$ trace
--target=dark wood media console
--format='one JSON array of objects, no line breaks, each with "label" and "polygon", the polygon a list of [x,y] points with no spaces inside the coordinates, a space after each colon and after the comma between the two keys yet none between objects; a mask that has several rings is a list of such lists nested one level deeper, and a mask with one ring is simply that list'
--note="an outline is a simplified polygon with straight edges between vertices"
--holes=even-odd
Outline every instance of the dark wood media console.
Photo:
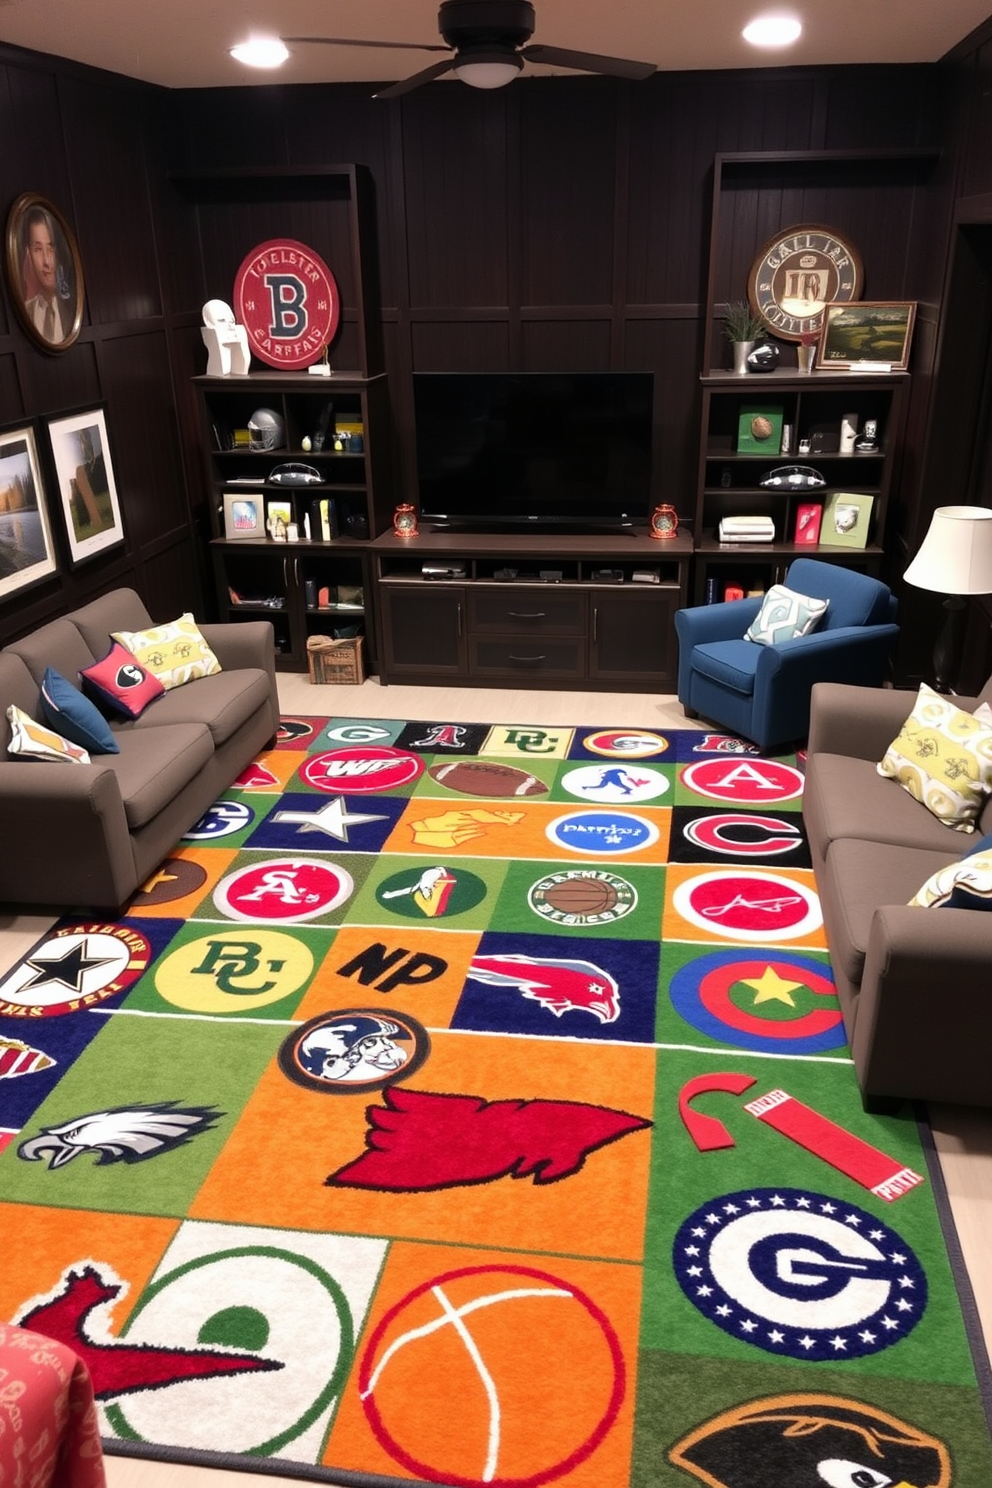
[{"label": "dark wood media console", "polygon": [[[549,533],[468,534],[427,530],[411,540],[385,533],[369,545],[379,641],[379,674],[382,682],[573,689],[587,684],[601,690],[673,691],[678,663],[673,613],[687,602],[691,536],[680,533],[670,540],[653,540],[646,533],[561,536]],[[635,581],[634,572],[656,572],[657,582]],[[425,566],[441,571],[439,576],[425,576]]]}]

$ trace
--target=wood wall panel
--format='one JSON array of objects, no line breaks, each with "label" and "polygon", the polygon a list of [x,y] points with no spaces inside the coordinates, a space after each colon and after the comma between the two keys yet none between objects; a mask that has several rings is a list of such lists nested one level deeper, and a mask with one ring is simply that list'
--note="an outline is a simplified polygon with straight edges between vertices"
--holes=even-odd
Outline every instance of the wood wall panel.
[{"label": "wood wall panel", "polygon": [[532,371],[552,371],[573,370],[598,371],[611,365],[611,322],[607,320],[570,320],[565,321],[543,320],[528,320],[521,325],[522,367]]},{"label": "wood wall panel", "polygon": [[506,322],[497,320],[484,322],[462,321],[451,322],[439,321],[421,322],[413,319],[410,326],[411,359],[413,369],[425,371],[503,371],[510,367],[508,334]]},{"label": "wood wall panel", "polygon": [[655,499],[673,504],[686,516],[685,492],[694,490],[699,442],[700,396],[698,378],[685,376],[683,368],[700,366],[702,350],[700,326],[695,319],[628,320],[625,329],[625,365],[632,370],[653,369],[655,373],[654,473]]},{"label": "wood wall panel", "polygon": [[18,365],[25,406],[29,410],[42,414],[52,414],[94,404],[100,400],[102,395],[94,342],[81,340],[67,352],[57,356],[45,353],[28,340],[27,335],[19,334],[22,347],[18,353]]},{"label": "wood wall panel", "polygon": [[169,384],[169,354],[164,334],[160,331],[117,338],[101,347],[100,365],[102,390],[114,412],[112,432],[108,424],[119,493],[126,494],[130,547],[141,549],[173,533],[189,539],[188,515],[175,406],[162,392]]},{"label": "wood wall panel", "polygon": [[13,353],[0,354],[0,421],[9,422],[22,418],[24,414],[24,405],[22,400],[16,362]]}]

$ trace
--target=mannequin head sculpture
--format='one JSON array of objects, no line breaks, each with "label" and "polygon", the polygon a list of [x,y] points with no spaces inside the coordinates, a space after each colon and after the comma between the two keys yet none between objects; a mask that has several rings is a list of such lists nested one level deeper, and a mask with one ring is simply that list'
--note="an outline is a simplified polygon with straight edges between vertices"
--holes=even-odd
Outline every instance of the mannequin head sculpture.
[{"label": "mannequin head sculpture", "polygon": [[245,375],[249,370],[250,356],[245,328],[237,324],[233,310],[222,300],[214,299],[205,303],[202,309],[203,326],[201,330],[201,336],[208,351],[207,376]]}]

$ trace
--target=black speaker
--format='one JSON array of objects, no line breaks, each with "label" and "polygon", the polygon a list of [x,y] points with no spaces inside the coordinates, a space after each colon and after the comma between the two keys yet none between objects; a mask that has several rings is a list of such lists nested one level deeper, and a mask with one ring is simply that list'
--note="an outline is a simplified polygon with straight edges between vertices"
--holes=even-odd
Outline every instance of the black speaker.
[{"label": "black speaker", "polygon": [[369,529],[367,515],[358,513],[351,515],[346,519],[345,526],[349,536],[359,539],[367,539],[369,535]]}]

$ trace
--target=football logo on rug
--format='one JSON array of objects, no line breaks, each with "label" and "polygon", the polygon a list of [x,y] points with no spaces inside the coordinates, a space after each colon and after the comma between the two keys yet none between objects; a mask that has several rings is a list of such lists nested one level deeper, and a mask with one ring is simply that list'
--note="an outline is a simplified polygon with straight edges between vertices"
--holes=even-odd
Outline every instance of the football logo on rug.
[{"label": "football logo on rug", "polygon": [[[434,1276],[402,1297],[379,1321],[360,1360],[358,1388],[371,1429],[387,1453],[417,1478],[478,1488],[497,1482],[517,1488],[534,1488],[561,1477],[588,1460],[612,1428],[627,1390],[621,1343],[606,1315],[590,1296],[561,1277],[535,1268],[507,1264],[469,1267]],[[568,1411],[557,1412],[554,1431],[537,1430],[540,1414],[561,1396],[563,1362],[582,1363],[568,1370]],[[426,1408],[417,1380],[433,1380],[432,1408]]]},{"label": "football logo on rug", "polygon": [[694,792],[707,797],[744,806],[768,805],[798,798],[802,793],[805,778],[798,770],[776,761],[764,760],[733,762],[720,759],[708,759],[688,766],[682,773],[682,783]]},{"label": "football logo on rug", "polygon": [[620,1017],[620,990],[612,975],[590,961],[564,959],[538,959],[525,955],[476,956],[470,964],[467,977],[493,986],[517,988],[523,997],[535,1001],[559,1018],[568,1011],[587,1011],[603,1023],[615,1022]]},{"label": "football logo on rug", "polygon": [[463,759],[434,764],[428,770],[429,776],[437,783],[458,793],[482,798],[501,798],[528,797],[547,794],[549,788],[545,782],[518,767],[483,759]]},{"label": "football logo on rug", "polygon": [[606,756],[618,756],[628,759],[644,759],[666,752],[669,747],[668,740],[655,732],[623,730],[600,730],[584,737],[581,742],[584,748],[594,753]]},{"label": "football logo on rug", "polygon": [[254,811],[246,803],[235,801],[223,800],[214,803],[184,835],[183,840],[211,842],[236,833],[249,826],[254,820]]},{"label": "football logo on rug", "polygon": [[636,907],[638,900],[636,890],[625,880],[604,870],[594,869],[575,869],[556,872],[547,875],[530,887],[527,902],[532,911],[545,921],[565,926],[585,926],[611,923],[627,915]]},{"label": "football logo on rug", "polygon": [[425,763],[415,755],[387,746],[368,745],[311,755],[300,768],[300,777],[314,788],[337,795],[344,791],[360,794],[383,792],[400,788],[415,781],[423,771]]},{"label": "football logo on rug", "polygon": [[771,873],[754,874],[727,869],[695,876],[678,885],[672,897],[673,908],[689,923],[712,934],[735,940],[777,941],[796,938],[819,929],[823,922],[819,900],[814,890],[797,881]]},{"label": "football logo on rug", "polygon": [[632,769],[623,765],[591,765],[567,771],[560,782],[564,789],[577,798],[607,804],[623,801],[635,803],[652,800],[664,794],[669,788],[669,782],[665,776],[649,769]]},{"label": "football logo on rug", "polygon": [[280,1046],[278,1060],[283,1073],[300,1086],[326,1093],[368,1093],[411,1075],[425,1062],[431,1046],[427,1032],[417,1020],[391,1009],[359,1008],[319,1015],[298,1028]]},{"label": "football logo on rug", "polygon": [[760,956],[736,950],[721,950],[699,957],[676,971],[670,986],[671,1005],[692,1027],[721,1043],[756,1052],[815,1054],[842,1047],[846,1043],[842,1015],[828,964],[792,951]]},{"label": "football logo on rug", "polygon": [[629,813],[612,813],[605,811],[577,812],[556,818],[546,826],[546,836],[556,846],[574,852],[602,856],[612,856],[640,850],[657,842],[660,834],[658,826],[646,819]]},{"label": "football logo on rug", "polygon": [[376,899],[385,909],[410,919],[439,919],[474,908],[486,898],[487,888],[483,880],[460,867],[453,869],[440,864],[421,870],[408,870],[393,875],[375,887]]},{"label": "football logo on rug", "polygon": [[853,1398],[805,1392],[759,1398],[722,1412],[691,1431],[669,1449],[669,1460],[711,1488],[766,1488],[770,1485],[806,1484],[826,1488],[912,1488],[951,1488],[952,1472],[949,1450],[941,1440],[876,1407]]},{"label": "football logo on rug", "polygon": [[287,858],[263,861],[243,867],[221,880],[214,892],[214,900],[219,910],[231,918],[243,921],[300,922],[331,912],[347,901],[354,891],[354,881],[346,870],[330,862],[304,858]]},{"label": "football logo on rug", "polygon": [[45,1161],[50,1170],[59,1169],[82,1154],[89,1153],[96,1156],[95,1166],[105,1166],[114,1162],[137,1163],[183,1146],[199,1133],[213,1129],[222,1114],[213,1107],[182,1107],[173,1101],[128,1107],[116,1107],[77,1116],[55,1127],[43,1127],[40,1135],[21,1142],[17,1155],[26,1161]]},{"label": "football logo on rug", "polygon": [[96,1004],[130,987],[147,968],[151,958],[151,944],[143,935],[126,925],[67,926],[56,930],[36,948],[0,983],[0,1016],[44,1017],[71,1013]]},{"label": "football logo on rug", "polygon": [[867,1211],[817,1192],[788,1188],[754,1188],[717,1196],[691,1214],[680,1227],[673,1246],[674,1272],[688,1300],[706,1317],[731,1336],[778,1355],[812,1361],[848,1359],[874,1354],[902,1340],[919,1323],[927,1304],[928,1285],[922,1266],[899,1234]]}]

